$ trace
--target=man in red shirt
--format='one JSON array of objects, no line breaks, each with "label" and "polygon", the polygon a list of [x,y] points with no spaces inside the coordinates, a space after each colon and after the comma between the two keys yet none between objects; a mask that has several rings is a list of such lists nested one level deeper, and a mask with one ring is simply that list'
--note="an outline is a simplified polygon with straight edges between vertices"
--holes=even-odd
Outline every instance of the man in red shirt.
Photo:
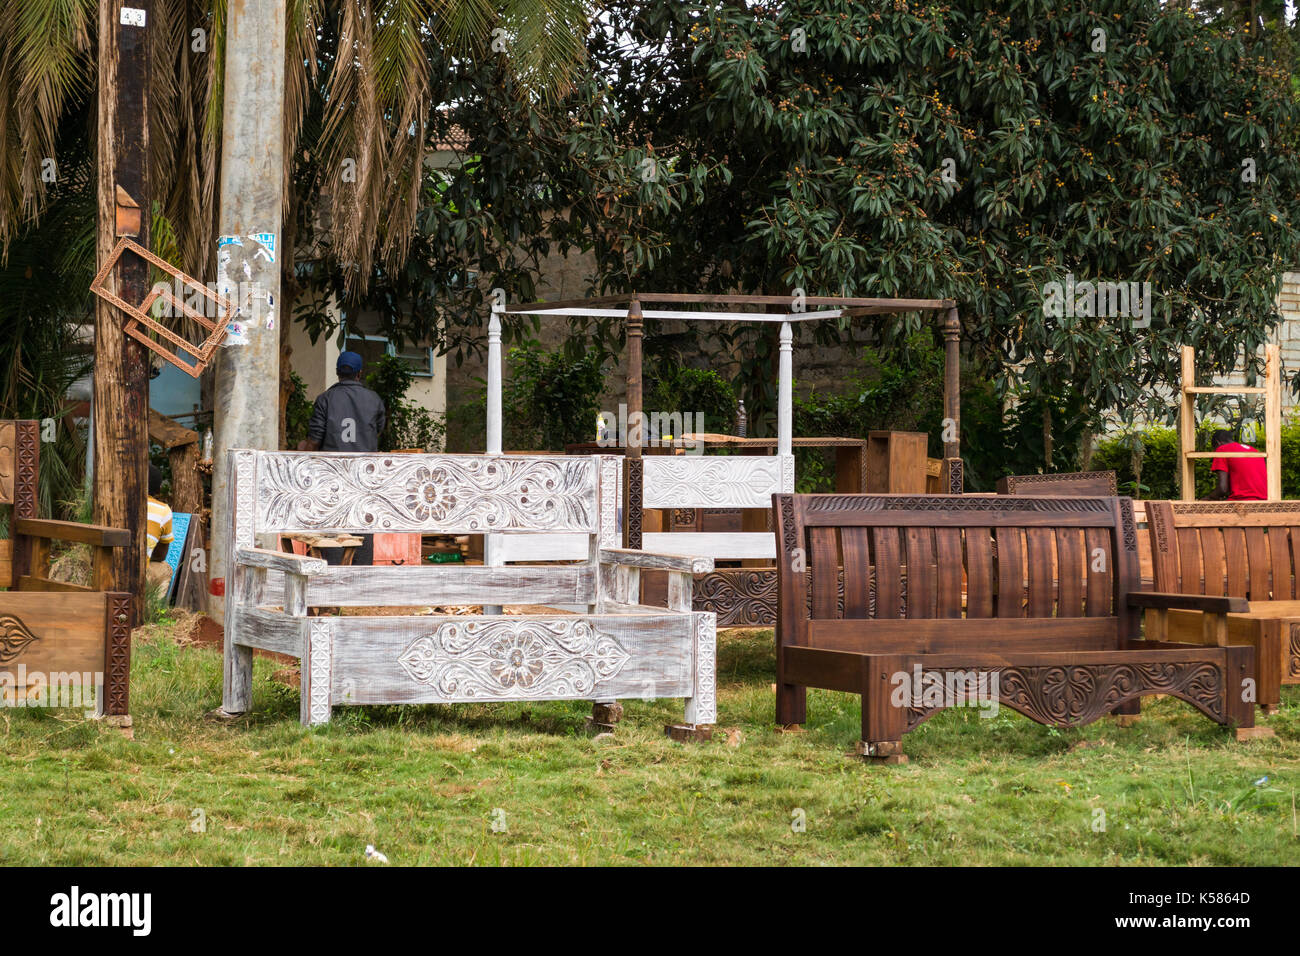
[{"label": "man in red shirt", "polygon": [[[1208,497],[1212,499],[1249,500],[1267,500],[1267,474],[1266,459],[1261,458],[1214,458],[1210,468],[1217,473],[1218,486]],[[1232,433],[1226,430],[1217,430],[1211,438],[1214,452],[1257,452],[1256,448],[1234,441]]]}]

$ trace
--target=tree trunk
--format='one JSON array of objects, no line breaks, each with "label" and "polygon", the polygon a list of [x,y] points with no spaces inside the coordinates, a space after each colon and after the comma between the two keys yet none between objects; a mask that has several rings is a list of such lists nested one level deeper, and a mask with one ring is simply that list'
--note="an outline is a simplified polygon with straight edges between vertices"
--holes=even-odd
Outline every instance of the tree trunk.
[{"label": "tree trunk", "polygon": [[[147,530],[148,414],[149,364],[145,347],[123,334],[123,317],[117,308],[96,297],[95,312],[93,515],[96,523],[131,530],[134,545],[113,551],[112,570],[114,589],[132,592],[136,624],[143,619]],[[153,0],[131,0],[131,9],[143,12],[144,25],[122,23],[123,0],[105,0],[100,4],[97,169],[98,173],[97,256],[104,263],[120,235],[129,235],[142,246],[149,247],[150,201],[147,172],[149,59],[147,37]],[[149,267],[140,257],[127,253],[107,282],[120,298],[132,303],[141,303],[148,291]],[[138,209],[138,228],[132,220],[130,202]]]}]

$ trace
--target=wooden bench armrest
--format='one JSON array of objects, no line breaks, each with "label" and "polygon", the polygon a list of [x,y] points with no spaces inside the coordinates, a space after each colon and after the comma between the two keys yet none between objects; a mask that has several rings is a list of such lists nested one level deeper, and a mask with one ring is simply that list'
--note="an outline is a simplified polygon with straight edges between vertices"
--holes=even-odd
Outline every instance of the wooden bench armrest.
[{"label": "wooden bench armrest", "polygon": [[15,533],[20,535],[81,543],[99,547],[129,547],[132,542],[130,532],[124,529],[66,521],[44,519],[18,518],[15,523]]},{"label": "wooden bench armrest", "polygon": [[286,573],[310,576],[325,570],[329,566],[325,560],[295,553],[274,551],[269,549],[243,547],[236,549],[235,558],[237,564],[274,570],[279,570]]},{"label": "wooden bench armrest", "polygon": [[711,572],[714,568],[714,559],[707,557],[666,554],[632,549],[616,548],[601,548],[599,552],[599,563],[653,570],[661,570],[696,574]]},{"label": "wooden bench armrest", "polygon": [[1133,607],[1167,610],[1190,610],[1221,614],[1228,613],[1245,613],[1250,610],[1247,598],[1160,592],[1130,592],[1129,597],[1129,605]]}]

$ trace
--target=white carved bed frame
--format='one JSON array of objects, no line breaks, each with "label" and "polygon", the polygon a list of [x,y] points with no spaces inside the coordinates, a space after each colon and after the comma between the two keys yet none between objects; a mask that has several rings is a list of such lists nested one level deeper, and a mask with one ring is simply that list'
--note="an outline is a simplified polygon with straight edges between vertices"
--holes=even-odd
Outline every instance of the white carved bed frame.
[{"label": "white carved bed frame", "polygon": [[[628,333],[628,418],[641,411],[641,340],[644,320],[685,320],[695,322],[779,322],[777,433],[775,456],[657,455],[642,457],[635,436],[630,436],[622,481],[625,488],[622,541],[629,548],[663,549],[720,560],[776,560],[776,531],[719,533],[703,532],[642,532],[642,509],[694,509],[771,508],[773,494],[793,494],[795,483],[792,394],[793,323],[916,311],[944,312],[946,345],[945,414],[959,420],[957,393],[958,325],[956,305],[952,300],[804,297],[798,302],[789,297],[735,295],[639,294],[546,303],[492,306],[488,332],[487,452],[502,452],[502,314],[565,317],[622,318]],[[776,584],[774,571],[724,569],[696,584],[695,607],[714,609],[746,626],[770,626],[775,623]],[[485,563],[499,566],[521,561],[572,558],[582,554],[583,540],[570,536],[504,539],[501,535],[485,537]],[[961,493],[961,461],[955,436],[944,448],[950,492]],[[643,303],[662,303],[670,308],[642,309]],[[700,306],[698,311],[671,307],[678,304]]]},{"label": "white carved bed frame", "polygon": [[[301,723],[324,724],[336,705],[555,700],[686,698],[686,726],[669,729],[684,738],[716,721],[715,615],[691,610],[692,575],[712,569],[712,560],[617,548],[618,458],[611,456],[402,455],[276,452],[232,449],[229,512],[233,521],[227,590],[223,711],[234,715],[251,709],[252,650],[256,647],[301,659]],[[543,566],[481,567],[450,565],[395,567],[328,566],[323,560],[277,551],[280,534],[404,532],[470,534],[487,532],[502,537],[542,532],[581,536],[588,544],[578,563]],[[483,615],[308,616],[308,607],[357,607],[484,604]],[[669,607],[656,609],[637,604],[641,568],[670,571]],[[583,613],[499,614],[501,605],[579,606]]]}]

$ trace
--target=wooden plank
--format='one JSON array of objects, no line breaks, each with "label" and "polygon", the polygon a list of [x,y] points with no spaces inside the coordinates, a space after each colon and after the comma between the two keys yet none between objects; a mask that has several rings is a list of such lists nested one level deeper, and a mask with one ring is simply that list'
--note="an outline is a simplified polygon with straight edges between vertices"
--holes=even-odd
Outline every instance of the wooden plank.
[{"label": "wooden plank", "polygon": [[836,530],[832,528],[816,528],[809,531],[809,567],[812,579],[812,618],[817,619],[830,619],[838,617],[838,574],[840,565]]},{"label": "wooden plank", "polygon": [[1084,616],[1083,603],[1086,553],[1083,533],[1077,529],[1056,529],[1056,544],[1058,587],[1058,601],[1057,616],[1065,618]]},{"label": "wooden plank", "polygon": [[590,535],[583,533],[561,534],[527,534],[491,535],[492,542],[501,563],[536,561],[585,561],[589,558]]},{"label": "wooden plank", "polygon": [[[102,592],[66,593],[52,601],[47,593],[12,591],[0,595],[0,613],[11,619],[5,622],[6,660],[0,669],[8,673],[11,688],[6,693],[28,693],[34,674],[44,674],[46,682],[80,694],[80,699],[64,704],[89,708],[86,691],[94,686],[95,674],[106,675],[105,650],[105,619],[108,597]],[[18,688],[19,666],[25,668],[27,683]]]},{"label": "wooden plank", "polygon": [[[565,616],[337,617],[331,670],[332,704],[484,702],[498,700],[604,700],[687,696],[692,692],[695,666],[693,614]],[[495,670],[473,663],[478,645],[504,638],[527,650],[516,664]],[[584,623],[594,636],[583,637],[573,630]],[[443,628],[454,629],[455,644],[445,642]]]},{"label": "wooden plank", "polygon": [[[1111,527],[1113,519],[1104,511],[1081,510],[1076,512],[1061,511],[1003,510],[977,511],[956,506],[956,497],[943,496],[945,501],[953,500],[955,507],[949,512],[933,506],[911,510],[899,510],[908,504],[907,499],[927,498],[933,503],[939,496],[887,496],[883,495],[845,496],[827,494],[815,496],[826,501],[813,503],[804,527],[828,526],[845,527],[902,527],[977,526],[1004,528]],[[972,496],[966,501],[1005,502],[1012,507],[1035,502],[1055,505],[1059,500],[1032,496],[1018,497]],[[854,498],[866,503],[864,510],[836,509],[839,500]],[[873,498],[900,502],[898,508],[879,508],[870,504]],[[1077,503],[1102,502],[1110,499],[1078,498],[1062,500]]]},{"label": "wooden plank", "polygon": [[1056,599],[1056,583],[1054,571],[1054,549],[1055,535],[1052,529],[1030,528],[1026,532],[1029,591],[1027,606],[1028,617],[1045,618],[1053,616]]},{"label": "wooden plank", "polygon": [[18,456],[17,439],[17,422],[3,419],[0,423],[0,505],[10,505],[14,503],[14,490],[16,462]]},{"label": "wooden plank", "polygon": [[1271,598],[1275,600],[1290,600],[1293,593],[1291,555],[1291,547],[1288,536],[1288,529],[1284,527],[1274,527],[1267,530],[1268,547],[1271,577]]},{"label": "wooden plank", "polygon": [[1204,594],[1201,558],[1201,546],[1199,534],[1196,529],[1178,528],[1176,533],[1181,579],[1179,590],[1184,593]]},{"label": "wooden plank", "polygon": [[[1224,527],[1222,531],[1224,540],[1227,593],[1231,596],[1248,596],[1248,575],[1245,531],[1243,527]],[[1181,583],[1168,590],[1181,590]],[[1157,581],[1158,589],[1165,590]]]},{"label": "wooden plank", "polygon": [[521,566],[497,567],[435,565],[431,566],[331,566],[309,578],[308,601],[310,606],[365,607],[389,606],[450,605],[587,604],[595,599],[596,570],[589,565]]},{"label": "wooden plank", "polygon": [[[1180,503],[1174,503],[1173,520],[1176,527],[1185,528],[1223,527],[1229,525],[1237,527],[1260,527],[1289,526],[1295,523],[1300,514],[1297,510],[1247,510],[1246,505],[1268,505],[1264,502],[1226,502],[1220,504],[1221,511],[1187,513],[1177,507]],[[1286,502],[1288,506],[1299,502]]]},{"label": "wooden plank", "polygon": [[965,537],[967,586],[966,611],[968,617],[979,618],[993,617],[994,605],[993,549],[990,529],[982,527],[965,528]]},{"label": "wooden plank", "polygon": [[264,607],[247,607],[239,606],[236,610],[235,626],[229,632],[234,635],[234,641],[241,646],[251,647],[301,658],[309,619],[304,617],[295,617],[283,611]]},{"label": "wooden plank", "polygon": [[906,615],[908,619],[931,619],[935,618],[936,596],[936,571],[934,565],[933,529],[909,527],[904,532],[907,566],[907,590]]},{"label": "wooden plank", "polygon": [[1075,618],[962,620],[936,619],[878,620],[865,627],[859,621],[813,621],[809,626],[809,646],[828,649],[853,650],[874,653],[913,653],[924,654],[969,651],[1011,652],[1018,649],[1033,652],[1056,649],[1099,649],[1114,646],[1118,634],[1116,618]]},{"label": "wooden plank", "polygon": [[699,555],[719,559],[739,560],[744,559],[765,559],[771,561],[776,558],[776,545],[774,536],[771,532],[757,533],[657,532],[642,534],[642,548],[647,551],[654,551],[671,554]]},{"label": "wooden plank", "polygon": [[12,564],[12,541],[8,539],[0,540],[0,587],[10,587],[13,579],[12,573],[13,569]]},{"label": "wooden plank", "polygon": [[660,570],[700,574],[707,573],[714,570],[714,563],[711,558],[675,553],[666,553],[618,548],[600,548],[599,553],[599,562],[631,567],[637,567],[647,570]]},{"label": "wooden plank", "polygon": [[[1246,555],[1249,577],[1247,597],[1251,600],[1267,600],[1271,597],[1270,574],[1270,563],[1267,552],[1268,541],[1265,529],[1258,527],[1245,528]],[[1187,574],[1184,574],[1183,590],[1188,590]]]},{"label": "wooden plank", "polygon": [[935,616],[941,618],[962,618],[963,557],[961,528],[935,528],[934,533],[937,571],[936,584],[936,603]]},{"label": "wooden plank", "polygon": [[868,618],[870,613],[870,589],[871,571],[869,547],[869,529],[859,528],[846,528],[841,531],[841,546],[843,553],[844,591],[844,617],[854,619]]},{"label": "wooden plank", "polygon": [[1087,574],[1086,597],[1086,616],[1091,617],[1106,617],[1114,614],[1113,586],[1113,558],[1110,535],[1105,531],[1090,529],[1085,532],[1086,551],[1085,564]]},{"label": "wooden plank", "polygon": [[67,582],[53,580],[42,576],[24,575],[19,578],[18,585],[18,591],[35,592],[85,592],[94,593],[95,589]]},{"label": "wooden plank", "polygon": [[[1218,528],[1209,527],[1199,529],[1200,548],[1199,549],[1202,561],[1203,588],[1201,592],[1208,595],[1225,595],[1225,572],[1226,566],[1222,531]],[[1193,533],[1198,533],[1193,529],[1183,529]]]},{"label": "wooden plank", "polygon": [[1023,617],[1025,613],[1024,592],[1024,561],[1025,547],[1023,530],[1015,527],[995,527],[995,537],[997,548],[998,587],[997,616],[1001,618]]},{"label": "wooden plank", "polygon": [[127,530],[76,522],[29,518],[18,518],[14,524],[17,534],[43,538],[89,544],[93,546],[118,547],[128,547],[131,541],[131,535]]},{"label": "wooden plank", "polygon": [[900,534],[898,529],[893,527],[877,527],[872,529],[872,550],[875,556],[876,598],[876,619],[895,619],[899,617],[902,588],[902,570],[900,550]]}]

